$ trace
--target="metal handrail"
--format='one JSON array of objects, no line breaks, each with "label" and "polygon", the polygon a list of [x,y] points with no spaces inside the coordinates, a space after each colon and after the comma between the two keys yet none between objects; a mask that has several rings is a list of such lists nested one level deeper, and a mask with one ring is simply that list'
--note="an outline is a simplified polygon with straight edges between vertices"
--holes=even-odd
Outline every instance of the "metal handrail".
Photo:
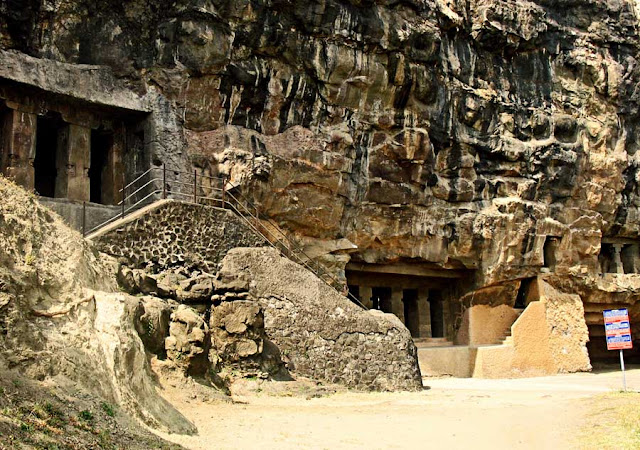
[{"label": "metal handrail", "polygon": [[[89,230],[83,231],[83,235],[86,236],[91,234],[99,229],[104,227],[117,220],[122,218],[122,214],[120,211],[118,214],[105,221]],[[133,210],[137,210],[138,205],[151,197],[156,195],[162,191],[155,190],[127,208],[125,208],[125,215]],[[83,223],[86,222],[83,216]],[[121,205],[120,201],[117,205]],[[84,211],[83,214],[84,217]]]},{"label": "metal handrail", "polygon": [[131,198],[134,196],[143,189],[150,185],[151,184],[158,181],[162,181],[158,178],[153,178],[150,180],[135,191],[131,193],[124,198],[119,202],[118,201],[117,205],[122,205],[122,203]]},{"label": "metal handrail", "polygon": [[[83,232],[84,236],[89,235],[95,231],[96,231],[101,228],[106,226],[111,223],[114,222],[120,218],[120,214],[119,214],[115,216],[114,216],[103,222],[91,229]],[[83,220],[84,224],[85,220]]]},{"label": "metal handrail", "polygon": [[[85,236],[124,217],[138,209],[139,205],[152,197],[162,194],[162,199],[178,196],[187,196],[187,202],[204,207],[199,201],[210,201],[219,202],[224,210],[228,204],[229,209],[245,222],[252,230],[270,246],[289,259],[301,265],[313,273],[323,282],[335,290],[340,281],[316,260],[315,268],[310,265],[312,259],[301,246],[284,233],[276,223],[268,217],[261,220],[258,207],[240,193],[233,194],[226,189],[227,179],[203,175],[170,169],[165,164],[161,167],[153,167],[147,170],[117,191],[122,193],[122,200],[116,204],[122,207],[121,211],[115,216],[86,232],[85,228],[86,218],[83,206],[83,235]],[[171,180],[171,184],[193,188],[193,193],[168,191],[167,169],[173,174],[183,174],[194,177],[192,183],[175,180]],[[131,205],[126,205],[127,201],[149,186],[162,181],[162,189],[156,189]],[[136,184],[145,176],[155,170],[162,170],[162,178],[154,177],[135,189]],[[197,178],[220,181],[222,188],[199,184]],[[223,193],[221,198],[198,195],[198,188],[204,191]],[[354,302],[367,309],[354,295],[347,291],[346,296]],[[136,189],[127,195],[127,190]],[[265,226],[263,222],[267,223],[270,227]],[[250,209],[254,210],[255,214]]]},{"label": "metal handrail", "polygon": [[133,211],[137,210],[137,208],[135,208],[146,200],[160,193],[162,191],[158,190],[155,190],[132,205],[130,207],[125,209],[125,215],[130,212]]},{"label": "metal handrail", "polygon": [[118,190],[118,192],[122,192],[126,190],[126,188],[132,185],[140,179],[149,173],[153,170],[157,169],[155,168],[150,168],[144,172],[139,176],[128,184],[122,188]]},{"label": "metal handrail", "polygon": [[[330,278],[332,282],[339,283],[339,280],[331,274],[322,269],[318,261],[316,261],[317,268],[314,270],[307,262],[313,260],[301,247],[297,245],[282,232],[273,222],[268,219],[267,221],[272,224],[276,231],[284,237],[287,243],[291,244],[291,247],[284,245],[291,254],[291,256],[286,255],[290,260],[292,255],[294,257],[298,260],[297,262],[305,267],[315,274],[327,284],[331,285],[323,279],[323,275]],[[252,215],[250,211],[231,193],[228,193],[229,197],[233,198],[240,205],[245,209],[250,216],[256,220],[261,220],[257,217]],[[347,296],[365,308],[366,308],[357,298],[350,293],[347,293]],[[305,256],[308,260],[304,261],[295,254],[298,252]],[[273,236],[273,233],[267,230],[269,234]],[[274,243],[270,242],[270,243],[273,247]],[[335,285],[331,287],[335,289]],[[278,242],[282,242],[280,239]]]},{"label": "metal handrail", "polygon": [[[286,234],[282,232],[277,224],[270,218],[266,218],[267,222],[274,227],[274,228],[283,238],[289,242],[294,245],[298,245],[289,238]],[[238,196],[251,207],[258,211],[258,208],[249,200],[244,196],[238,192]],[[300,249],[304,256],[311,260],[311,256],[310,258],[302,249]],[[228,194],[231,195],[233,194]]]}]

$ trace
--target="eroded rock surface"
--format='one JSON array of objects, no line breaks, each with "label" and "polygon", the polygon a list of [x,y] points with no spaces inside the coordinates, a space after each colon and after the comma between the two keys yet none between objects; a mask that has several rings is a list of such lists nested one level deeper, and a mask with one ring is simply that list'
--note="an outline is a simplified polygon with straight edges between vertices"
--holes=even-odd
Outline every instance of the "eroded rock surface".
[{"label": "eroded rock surface", "polygon": [[255,377],[282,380],[290,380],[291,378],[282,361],[279,348],[267,339],[265,329],[263,308],[254,298],[246,300],[225,301],[212,308],[210,321],[212,345],[210,355],[210,359],[218,376],[224,380],[233,377],[233,371],[240,370],[247,377]]},{"label": "eroded rock surface", "polygon": [[300,266],[282,257],[273,249],[246,249],[238,248],[230,251],[224,259],[220,273],[221,287],[226,282],[232,282],[235,288],[237,280],[244,281],[252,297],[256,298],[264,311],[264,326],[266,335],[280,350],[289,370],[293,373],[330,383],[337,383],[360,389],[391,390],[418,390],[423,387],[416,359],[416,350],[408,330],[395,316],[377,311],[362,310]]},{"label": "eroded rock surface", "polygon": [[[480,270],[479,277],[487,282],[510,277],[509,268],[517,266],[520,275],[538,270],[542,263],[536,237],[553,233],[561,237],[567,266],[590,269],[598,252],[598,235],[638,236],[635,156],[637,147],[637,16],[634,2],[502,1],[485,0],[382,3],[328,0],[288,3],[259,1],[173,2],[96,2],[65,0],[52,9],[39,0],[29,0],[19,9],[3,3],[0,37],[3,47],[58,61],[109,66],[135,90],[161,94],[180,121],[186,158],[154,146],[152,158],[195,165],[202,174],[224,174],[252,189],[245,191],[293,233],[327,242],[346,237],[358,247],[352,258],[372,263],[412,257],[446,266],[453,263]],[[585,234],[596,238],[592,246],[579,243]]]},{"label": "eroded rock surface", "polygon": [[157,395],[143,343],[133,323],[138,315],[139,299],[117,292],[114,262],[104,255],[100,257],[81,236],[64,225],[58,216],[39,205],[35,197],[0,177],[0,299],[0,364],[10,369],[15,369],[35,380],[54,380],[78,383],[91,393],[115,404],[153,426],[181,433],[192,433],[196,429],[168,403]]},{"label": "eroded rock surface", "polygon": [[[556,287],[575,285],[583,301],[592,304],[586,318],[595,327],[595,316],[618,299],[637,311],[638,284],[628,280],[599,281],[612,241],[635,246],[640,242],[640,191],[638,187],[639,96],[638,9],[635,1],[410,0],[403,2],[341,0],[283,1],[250,0],[182,1],[145,0],[119,1],[60,0],[55,6],[41,0],[27,0],[18,5],[0,2],[0,47],[14,51],[2,53],[6,78],[70,96],[69,84],[78,85],[76,94],[110,105],[109,95],[92,95],[88,85],[117,94],[116,104],[150,112],[142,154],[126,154],[126,167],[133,173],[166,163],[199,176],[229,176],[231,185],[255,202],[262,213],[305,244],[319,260],[344,280],[347,263],[418,263],[441,269],[469,269],[466,279],[444,297],[452,303],[446,335],[455,336],[470,294],[490,291],[503,293],[490,303],[513,305],[520,280],[551,270]],[[164,262],[169,255],[148,253],[138,255],[138,264]],[[203,249],[221,258],[227,249]]]}]

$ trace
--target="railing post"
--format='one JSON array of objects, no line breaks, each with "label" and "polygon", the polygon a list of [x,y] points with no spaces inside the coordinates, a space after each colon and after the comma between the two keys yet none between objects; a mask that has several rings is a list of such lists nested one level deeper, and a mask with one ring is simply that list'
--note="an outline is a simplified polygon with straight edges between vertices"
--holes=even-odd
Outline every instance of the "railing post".
[{"label": "railing post", "polygon": [[197,203],[197,169],[194,169],[194,203],[198,204]]},{"label": "railing post", "polygon": [[82,234],[84,238],[86,235],[86,203],[87,202],[83,201],[82,210]]},{"label": "railing post", "polygon": [[225,209],[225,204],[226,186],[226,182],[227,178],[225,175],[222,179],[222,208]]},{"label": "railing post", "polygon": [[162,198],[165,199],[167,198],[166,181],[166,163],[163,163],[163,177],[162,184],[163,182]]},{"label": "railing post", "polygon": [[121,217],[124,218],[125,214],[125,209],[126,189],[126,177],[124,172],[123,171],[122,180],[122,200]]}]

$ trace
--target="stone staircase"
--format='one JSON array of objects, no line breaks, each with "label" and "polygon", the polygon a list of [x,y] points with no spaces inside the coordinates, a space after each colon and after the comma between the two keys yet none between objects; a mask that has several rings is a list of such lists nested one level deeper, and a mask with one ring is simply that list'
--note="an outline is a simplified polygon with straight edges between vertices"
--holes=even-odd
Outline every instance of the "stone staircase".
[{"label": "stone staircase", "polygon": [[[513,346],[513,342],[512,329],[510,326],[506,332],[505,332],[504,336],[499,339],[496,343],[496,345],[500,345]],[[515,310],[517,315],[516,320],[524,312],[524,308],[514,308],[514,312]],[[515,324],[515,319],[514,322]]]},{"label": "stone staircase", "polygon": [[[328,286],[340,292],[343,287],[342,282],[323,264],[307,255],[301,245],[285,234],[274,221],[260,213],[258,207],[238,192],[232,192],[236,185],[230,184],[227,178],[217,178],[183,172],[163,165],[162,167],[153,167],[144,172],[120,190],[122,198],[118,205],[118,213],[88,231],[85,226],[86,212],[83,207],[82,228],[83,236],[90,240],[110,229],[116,229],[123,224],[143,215],[167,201],[179,202],[194,205],[200,208],[212,208],[230,211],[268,245],[279,251],[283,256],[304,267],[315,275]],[[346,291],[347,298],[361,307],[367,309],[356,297]],[[182,178],[172,179],[168,174]]]}]

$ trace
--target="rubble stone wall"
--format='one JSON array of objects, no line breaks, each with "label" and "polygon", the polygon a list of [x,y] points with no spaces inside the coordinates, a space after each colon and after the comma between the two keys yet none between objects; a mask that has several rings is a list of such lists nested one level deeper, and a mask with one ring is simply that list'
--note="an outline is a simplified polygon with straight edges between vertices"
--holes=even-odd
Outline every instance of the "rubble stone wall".
[{"label": "rubble stone wall", "polygon": [[132,268],[148,268],[152,272],[158,272],[174,266],[193,266],[210,273],[215,273],[219,262],[230,249],[236,247],[260,247],[266,242],[256,234],[232,212],[215,208],[198,206],[177,201],[167,200],[135,213],[123,223],[108,228],[101,234],[93,239],[100,250],[113,256],[125,258]]},{"label": "rubble stone wall", "polygon": [[455,343],[471,345],[488,345],[498,343],[509,331],[511,326],[518,316],[516,312],[511,306],[505,305],[501,305],[494,307],[486,305],[475,305],[465,310],[463,318],[463,323],[457,336]]}]

